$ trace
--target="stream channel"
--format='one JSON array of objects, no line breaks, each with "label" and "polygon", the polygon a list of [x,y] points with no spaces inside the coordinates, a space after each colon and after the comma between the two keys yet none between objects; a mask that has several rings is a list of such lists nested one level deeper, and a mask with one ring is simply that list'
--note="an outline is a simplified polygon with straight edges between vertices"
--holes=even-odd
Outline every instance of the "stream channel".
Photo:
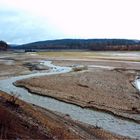
[{"label": "stream channel", "polygon": [[[9,94],[13,93],[12,92],[17,94],[21,96],[19,98],[25,101],[42,107],[48,109],[66,114],[69,114],[73,120],[77,120],[91,125],[97,126],[109,131],[123,136],[127,136],[133,138],[140,139],[140,124],[130,121],[118,118],[111,115],[107,113],[93,110],[89,109],[84,109],[78,106],[67,103],[62,102],[52,98],[48,97],[41,96],[29,93],[26,89],[18,87],[16,87],[13,83],[19,80],[21,80],[34,77],[41,76],[65,73],[69,72],[73,69],[69,67],[64,67],[56,66],[51,63],[51,61],[40,61],[40,64],[42,64],[50,67],[52,69],[48,72],[39,72],[27,75],[12,77],[2,80],[0,80],[0,90],[7,92]],[[139,82],[136,84],[139,85]]]}]

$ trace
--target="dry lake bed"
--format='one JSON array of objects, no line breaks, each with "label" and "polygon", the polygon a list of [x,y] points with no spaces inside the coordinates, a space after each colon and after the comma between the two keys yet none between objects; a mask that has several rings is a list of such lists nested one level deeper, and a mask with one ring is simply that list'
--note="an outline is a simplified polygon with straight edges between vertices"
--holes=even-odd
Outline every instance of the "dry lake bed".
[{"label": "dry lake bed", "polygon": [[[42,52],[20,53],[7,52],[5,53],[0,53],[0,110],[0,114],[11,114],[11,118],[17,119],[20,123],[13,122],[12,126],[14,125],[20,131],[16,134],[10,135],[14,131],[11,129],[7,130],[7,137],[20,138],[62,139],[140,139],[140,52]],[[17,103],[18,107],[14,107],[10,104],[7,105],[7,101],[11,100],[14,95],[18,96]],[[33,134],[25,133],[27,128]],[[25,124],[29,127],[25,128],[23,124]],[[38,138],[36,135],[38,132]]]}]

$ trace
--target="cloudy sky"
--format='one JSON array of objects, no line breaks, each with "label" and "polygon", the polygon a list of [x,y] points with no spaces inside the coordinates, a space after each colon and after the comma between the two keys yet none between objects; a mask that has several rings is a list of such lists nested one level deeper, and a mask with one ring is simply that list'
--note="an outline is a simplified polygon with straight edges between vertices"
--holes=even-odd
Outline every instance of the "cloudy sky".
[{"label": "cloudy sky", "polygon": [[16,43],[20,44],[42,40],[68,38],[121,38],[136,39],[140,39],[140,0],[0,0],[0,40],[4,40],[10,43]]}]

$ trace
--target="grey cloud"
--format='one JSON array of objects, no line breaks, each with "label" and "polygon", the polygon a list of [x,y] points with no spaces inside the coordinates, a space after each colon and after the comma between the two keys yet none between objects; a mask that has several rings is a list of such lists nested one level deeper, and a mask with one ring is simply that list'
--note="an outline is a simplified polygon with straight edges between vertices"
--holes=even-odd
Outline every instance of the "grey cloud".
[{"label": "grey cloud", "polygon": [[35,41],[48,39],[52,39],[56,37],[57,39],[57,33],[47,25],[47,23],[44,24],[43,21],[39,20],[39,19],[28,15],[22,12],[10,10],[2,10],[4,9],[0,10],[0,40],[4,40],[10,43],[18,43],[20,44]]}]

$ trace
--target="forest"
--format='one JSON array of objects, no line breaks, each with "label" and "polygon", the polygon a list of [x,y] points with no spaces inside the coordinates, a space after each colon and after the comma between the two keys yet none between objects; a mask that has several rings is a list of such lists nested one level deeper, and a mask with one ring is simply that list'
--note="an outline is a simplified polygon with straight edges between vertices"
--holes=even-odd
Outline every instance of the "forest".
[{"label": "forest", "polygon": [[7,43],[3,41],[0,41],[0,51],[6,51],[8,48],[9,47]]},{"label": "forest", "polygon": [[24,49],[26,50],[31,49],[35,49],[35,50],[40,49],[44,49],[61,50],[77,49],[84,50],[101,51],[115,51],[113,50],[124,51],[130,50],[135,51],[140,50],[140,42],[139,40],[135,40],[119,39],[63,39],[59,40],[53,40],[41,41],[27,44],[12,46],[12,48],[17,49]]}]

